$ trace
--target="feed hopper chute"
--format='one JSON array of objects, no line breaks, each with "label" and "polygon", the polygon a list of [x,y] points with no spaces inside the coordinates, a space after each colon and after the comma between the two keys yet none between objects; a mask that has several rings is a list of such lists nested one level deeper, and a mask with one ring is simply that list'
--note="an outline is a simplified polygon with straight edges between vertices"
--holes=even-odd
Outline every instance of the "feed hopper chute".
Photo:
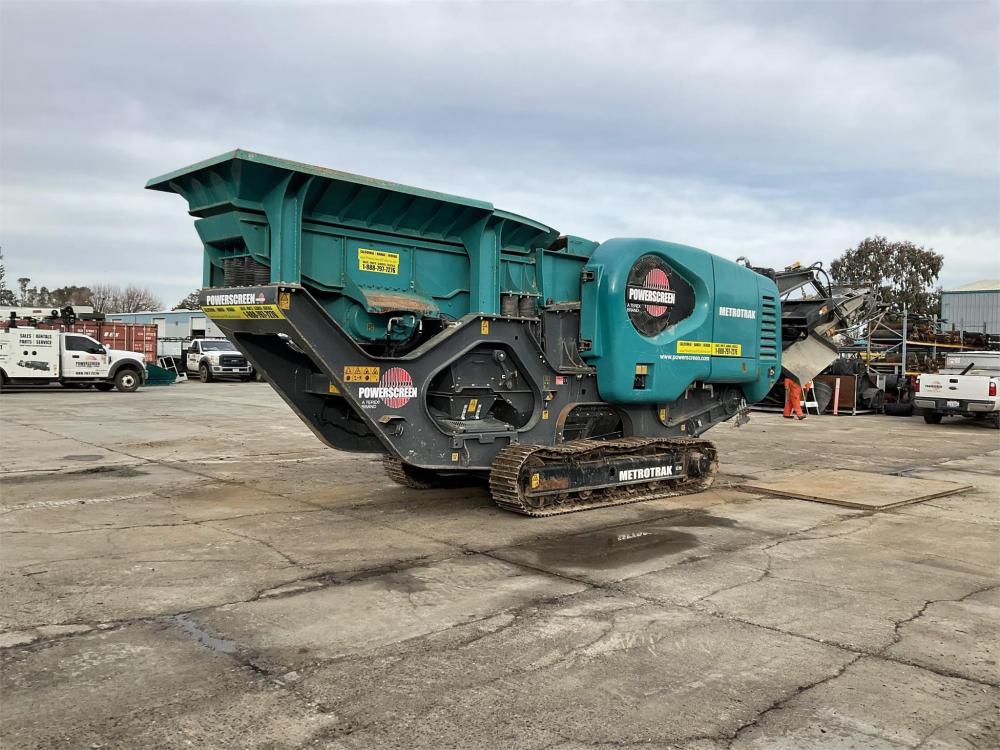
[{"label": "feed hopper chute", "polygon": [[648,239],[614,239],[601,244],[569,235],[485,203],[237,150],[150,181],[147,187],[184,196],[204,247],[203,308],[322,440],[341,451],[383,452],[390,477],[413,487],[432,486],[449,473],[488,476],[495,501],[505,508],[532,515],[546,515],[694,491],[710,485],[717,466],[715,447],[699,435],[763,397],[781,373],[782,332],[779,292],[773,277],[692,247]]}]

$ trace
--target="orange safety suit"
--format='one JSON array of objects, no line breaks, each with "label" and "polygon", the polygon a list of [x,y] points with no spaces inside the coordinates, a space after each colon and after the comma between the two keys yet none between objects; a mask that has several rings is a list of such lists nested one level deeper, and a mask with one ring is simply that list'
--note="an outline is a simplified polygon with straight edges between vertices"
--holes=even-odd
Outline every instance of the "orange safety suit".
[{"label": "orange safety suit", "polygon": [[785,404],[783,413],[784,417],[790,418],[793,412],[800,419],[804,418],[801,406],[802,396],[802,388],[793,378],[785,377],[784,383],[786,394]]}]

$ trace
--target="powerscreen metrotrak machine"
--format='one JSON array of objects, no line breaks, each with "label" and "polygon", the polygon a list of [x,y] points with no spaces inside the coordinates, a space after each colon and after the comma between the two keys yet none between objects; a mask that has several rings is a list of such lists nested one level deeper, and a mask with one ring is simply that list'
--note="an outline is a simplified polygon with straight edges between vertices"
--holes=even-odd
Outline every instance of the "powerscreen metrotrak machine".
[{"label": "powerscreen metrotrak machine", "polygon": [[700,435],[764,397],[786,368],[801,378],[813,377],[836,356],[833,338],[863,306],[867,291],[832,287],[812,268],[777,273],[732,262],[700,249],[653,239],[617,238],[600,243],[562,234],[539,222],[494,208],[492,204],[237,150],[151,180],[146,187],[184,197],[204,248],[203,309],[322,441],[336,450],[383,454],[389,477],[412,488],[432,487],[451,474],[487,476],[494,501],[509,511],[542,516],[699,491],[711,485],[718,465],[716,448]]}]

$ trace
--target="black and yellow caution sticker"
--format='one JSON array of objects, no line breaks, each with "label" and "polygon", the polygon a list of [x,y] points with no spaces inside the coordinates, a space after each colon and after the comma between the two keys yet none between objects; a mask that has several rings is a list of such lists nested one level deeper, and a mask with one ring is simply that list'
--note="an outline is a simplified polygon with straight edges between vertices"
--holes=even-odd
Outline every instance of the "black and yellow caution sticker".
[{"label": "black and yellow caution sticker", "polygon": [[376,250],[368,248],[358,248],[358,268],[362,271],[395,275],[399,275],[399,266],[400,258],[399,254],[390,252]]},{"label": "black and yellow caution sticker", "polygon": [[378,383],[380,380],[380,367],[376,366],[344,366],[343,373],[343,383]]},{"label": "black and yellow caution sticker", "polygon": [[279,320],[285,317],[277,305],[271,304],[253,304],[249,305],[234,305],[204,306],[200,309],[210,318],[218,320],[229,319],[264,320]]}]

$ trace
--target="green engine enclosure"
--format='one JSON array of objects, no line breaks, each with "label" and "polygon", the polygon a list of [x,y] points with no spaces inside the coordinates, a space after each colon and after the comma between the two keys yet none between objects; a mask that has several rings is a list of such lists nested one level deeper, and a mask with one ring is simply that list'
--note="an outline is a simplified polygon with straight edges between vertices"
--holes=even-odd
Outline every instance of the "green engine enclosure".
[{"label": "green engine enclosure", "polygon": [[[597,369],[598,385],[602,398],[611,403],[668,403],[677,399],[692,382],[740,385],[750,403],[761,400],[771,388],[780,372],[780,336],[777,286],[771,280],[747,268],[694,247],[648,239],[615,238],[599,245],[584,270],[589,280],[582,285],[581,338],[590,345],[582,356]],[[626,289],[630,271],[638,259],[650,256],[661,258],[690,288],[691,313],[653,336],[644,335],[632,324],[627,309]]]}]

